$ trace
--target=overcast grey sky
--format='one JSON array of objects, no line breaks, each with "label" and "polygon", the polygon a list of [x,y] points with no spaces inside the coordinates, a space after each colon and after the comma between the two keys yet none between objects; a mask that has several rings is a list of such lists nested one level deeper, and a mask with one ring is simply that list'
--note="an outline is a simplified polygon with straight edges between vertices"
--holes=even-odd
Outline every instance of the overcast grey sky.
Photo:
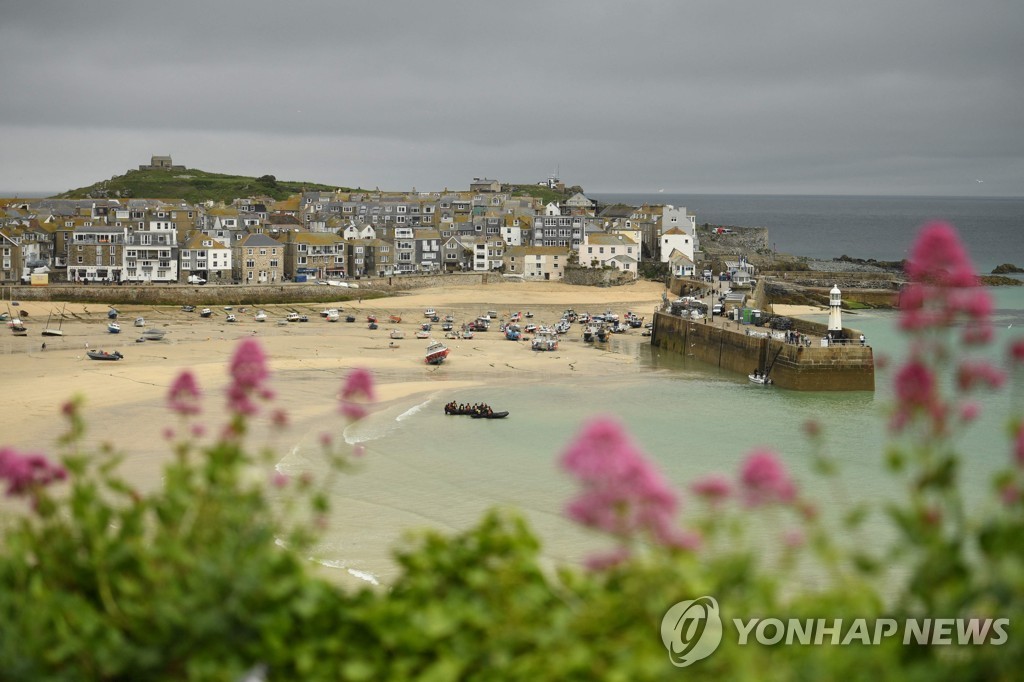
[{"label": "overcast grey sky", "polygon": [[73,0],[0,0],[0,191],[61,191],[122,173],[158,154],[171,154],[177,163],[202,170],[395,190],[465,188],[475,176],[522,183],[542,180],[557,169],[564,182],[600,192],[1024,195],[1024,3],[1020,0],[861,0],[844,2],[779,0],[645,0],[369,1]]}]

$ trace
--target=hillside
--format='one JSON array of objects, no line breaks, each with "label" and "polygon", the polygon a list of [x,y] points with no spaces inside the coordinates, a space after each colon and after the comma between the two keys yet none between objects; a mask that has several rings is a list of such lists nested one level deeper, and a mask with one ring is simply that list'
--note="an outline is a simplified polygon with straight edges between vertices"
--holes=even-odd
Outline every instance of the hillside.
[{"label": "hillside", "polygon": [[236,198],[254,196],[267,196],[280,200],[307,190],[333,191],[337,189],[350,191],[333,185],[296,181],[280,181],[270,174],[258,178],[205,172],[194,168],[183,171],[153,170],[130,170],[123,175],[118,176],[60,194],[56,198],[145,198],[182,199],[190,203],[200,203],[208,200],[230,202]]}]

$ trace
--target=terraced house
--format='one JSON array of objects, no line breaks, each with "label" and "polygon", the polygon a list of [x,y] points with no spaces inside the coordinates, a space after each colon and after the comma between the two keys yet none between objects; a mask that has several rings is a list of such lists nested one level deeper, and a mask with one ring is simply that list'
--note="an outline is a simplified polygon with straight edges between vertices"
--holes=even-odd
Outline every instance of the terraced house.
[{"label": "terraced house", "polygon": [[289,232],[284,243],[284,277],[292,280],[298,275],[304,275],[316,279],[333,279],[344,278],[347,274],[347,244],[344,238],[334,233],[304,232]]},{"label": "terraced house", "polygon": [[264,234],[249,234],[238,241],[237,245],[233,247],[232,260],[234,281],[244,284],[272,284],[284,281],[284,245]]}]

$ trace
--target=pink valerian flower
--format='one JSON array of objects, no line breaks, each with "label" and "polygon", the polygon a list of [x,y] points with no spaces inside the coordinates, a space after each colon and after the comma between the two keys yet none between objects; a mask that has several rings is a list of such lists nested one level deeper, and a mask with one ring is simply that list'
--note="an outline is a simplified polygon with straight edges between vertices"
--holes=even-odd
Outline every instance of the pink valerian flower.
[{"label": "pink valerian flower", "polygon": [[906,267],[907,274],[911,280],[940,287],[973,287],[979,283],[973,266],[954,228],[949,224],[942,222],[932,222],[922,227],[914,243]]},{"label": "pink valerian flower", "polygon": [[51,462],[44,456],[40,454],[23,454],[10,447],[0,448],[0,479],[7,481],[6,495],[11,497],[24,495],[28,493],[34,497],[37,488],[46,486],[56,481],[64,480],[67,474],[64,468]]},{"label": "pink valerian flower", "polygon": [[192,372],[187,370],[178,375],[172,384],[168,396],[168,404],[171,410],[182,416],[197,415],[202,411],[199,403],[200,393],[198,385]]},{"label": "pink valerian flower", "polygon": [[347,376],[341,392],[339,411],[350,420],[355,421],[363,418],[368,413],[364,403],[375,400],[374,384],[372,375],[366,368],[356,368]]},{"label": "pink valerian flower", "polygon": [[900,293],[900,310],[899,325],[903,330],[912,332],[950,326],[959,319],[965,323],[962,339],[966,345],[979,345],[991,342],[992,332],[990,319],[992,308],[991,296],[980,284],[971,262],[954,229],[946,223],[930,223],[922,228],[916,240],[905,269],[911,281]]},{"label": "pink valerian flower", "polygon": [[289,476],[281,472],[275,471],[271,477],[271,484],[276,488],[281,489],[287,486],[290,480]]},{"label": "pink valerian flower", "polygon": [[1000,370],[987,362],[974,360],[964,360],[957,366],[957,381],[959,389],[965,392],[970,391],[980,384],[991,389],[999,389],[1005,381],[1005,374]]},{"label": "pink valerian flower", "polygon": [[270,374],[262,348],[256,340],[247,338],[240,343],[231,361],[230,372],[233,381],[228,390],[229,408],[237,415],[253,415],[259,410],[253,400],[254,395],[268,400],[273,394],[264,384]]},{"label": "pink valerian flower", "polygon": [[790,479],[777,455],[767,450],[755,450],[747,458],[741,468],[740,481],[746,503],[750,506],[757,506],[774,503],[790,503],[796,498],[796,487]]},{"label": "pink valerian flower", "polygon": [[732,493],[732,485],[728,479],[724,476],[716,474],[712,474],[693,482],[690,487],[691,491],[696,495],[704,499],[713,504],[720,503],[729,497]]},{"label": "pink valerian flower", "polygon": [[1015,364],[1024,364],[1024,338],[1020,338],[1011,343],[1010,350],[1010,354],[1011,362]]},{"label": "pink valerian flower", "polygon": [[576,477],[583,487],[581,494],[567,505],[566,514],[582,525],[625,538],[644,531],[661,545],[692,549],[696,541],[675,529],[674,520],[678,506],[677,496],[628,438],[623,428],[611,418],[598,418],[585,425],[578,437],[562,455],[561,466]]},{"label": "pink valerian flower", "polygon": [[924,414],[930,417],[939,430],[944,429],[945,409],[940,398],[934,373],[921,361],[914,359],[902,366],[895,378],[895,384],[897,403],[891,426],[895,431],[900,431],[917,415]]},{"label": "pink valerian flower", "polygon": [[975,402],[969,402],[962,405],[960,409],[960,417],[963,422],[968,423],[975,421],[980,414],[980,406]]}]

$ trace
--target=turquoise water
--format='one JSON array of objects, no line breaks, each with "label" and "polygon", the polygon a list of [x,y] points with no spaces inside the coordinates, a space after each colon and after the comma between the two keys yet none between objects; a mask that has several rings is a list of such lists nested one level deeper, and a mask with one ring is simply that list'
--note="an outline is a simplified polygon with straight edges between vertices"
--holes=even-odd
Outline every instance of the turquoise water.
[{"label": "turquoise water", "polygon": [[[452,530],[468,527],[490,506],[509,506],[524,511],[545,542],[545,554],[551,561],[577,561],[605,541],[570,525],[561,510],[576,488],[557,466],[558,457],[588,419],[605,414],[619,421],[678,490],[710,471],[733,475],[752,448],[763,446],[778,452],[809,498],[819,500],[822,507],[900,495],[900,487],[886,472],[881,456],[887,439],[884,415],[892,395],[889,371],[876,372],[876,392],[830,393],[796,392],[751,384],[746,378],[677,356],[662,354],[647,344],[613,346],[611,351],[636,353],[637,372],[615,377],[589,376],[546,382],[527,377],[521,382],[446,391],[442,380],[436,391],[390,408],[348,430],[346,438],[368,449],[361,472],[341,478],[335,490],[339,512],[323,550],[323,560],[387,581],[394,573],[389,553],[407,530],[427,527]],[[1010,456],[1004,426],[1011,409],[1022,410],[1023,378],[1018,374],[1015,387],[982,398],[983,416],[967,430],[961,443],[964,487],[972,504],[981,504],[992,473]],[[904,340],[895,332],[893,311],[869,311],[844,316],[844,324],[863,330],[876,353],[894,366],[906,352]],[[1010,339],[1024,337],[1024,289],[994,289],[996,345],[986,353],[998,360]],[[808,419],[823,425],[827,452],[841,465],[838,481],[824,480],[811,472],[812,447],[801,431]],[[448,401],[487,402],[498,410],[510,410],[508,419],[487,421],[443,415],[443,405]],[[300,469],[320,466],[301,449],[281,466]]]}]

